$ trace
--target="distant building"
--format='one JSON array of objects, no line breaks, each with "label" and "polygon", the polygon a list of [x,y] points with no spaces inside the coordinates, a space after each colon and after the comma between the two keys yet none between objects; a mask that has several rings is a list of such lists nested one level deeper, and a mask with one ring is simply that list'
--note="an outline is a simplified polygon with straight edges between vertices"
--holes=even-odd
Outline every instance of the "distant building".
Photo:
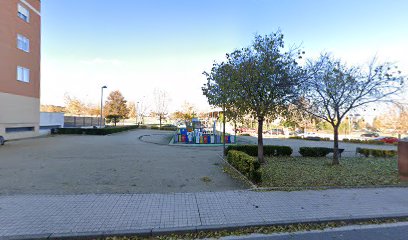
[{"label": "distant building", "polygon": [[6,140],[37,136],[39,132],[40,110],[40,58],[41,36],[40,30],[41,26],[41,17],[40,10],[41,4],[40,0],[0,0],[0,133]]}]

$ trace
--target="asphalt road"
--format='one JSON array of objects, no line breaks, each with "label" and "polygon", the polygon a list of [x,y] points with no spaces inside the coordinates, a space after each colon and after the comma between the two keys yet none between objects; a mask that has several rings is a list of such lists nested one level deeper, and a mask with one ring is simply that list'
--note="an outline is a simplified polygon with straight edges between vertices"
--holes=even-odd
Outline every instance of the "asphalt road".
[{"label": "asphalt road", "polygon": [[264,234],[256,234],[245,236],[232,236],[220,238],[224,240],[236,240],[240,239],[251,240],[317,240],[366,240],[406,240],[408,237],[408,225],[407,221],[402,223],[360,226],[350,226],[338,228],[319,231],[301,232],[292,233],[272,234],[262,235]]}]

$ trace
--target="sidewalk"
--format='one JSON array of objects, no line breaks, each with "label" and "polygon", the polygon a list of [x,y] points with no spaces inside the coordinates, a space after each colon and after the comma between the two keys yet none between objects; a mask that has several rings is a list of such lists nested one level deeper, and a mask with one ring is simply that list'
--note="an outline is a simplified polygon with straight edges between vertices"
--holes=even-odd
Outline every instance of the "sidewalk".
[{"label": "sidewalk", "polygon": [[408,188],[371,188],[369,189],[339,189],[316,191],[276,192],[264,192],[242,191],[163,194],[122,194],[82,195],[36,195],[0,196],[0,239],[19,238],[36,238],[74,236],[94,236],[131,233],[147,235],[175,231],[215,229],[219,228],[318,221],[408,216]]}]

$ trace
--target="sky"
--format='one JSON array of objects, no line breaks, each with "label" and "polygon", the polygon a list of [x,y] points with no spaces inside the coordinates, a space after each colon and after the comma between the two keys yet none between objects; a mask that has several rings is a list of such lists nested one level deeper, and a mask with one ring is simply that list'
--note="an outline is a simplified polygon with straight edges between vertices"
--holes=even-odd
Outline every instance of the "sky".
[{"label": "sky", "polygon": [[341,0],[289,0],[285,1],[271,0],[226,0],[190,1],[172,0],[42,0],[42,37],[41,104],[64,105],[64,94],[95,104],[100,103],[101,87],[106,85],[105,96],[111,91],[120,90],[128,101],[141,102],[152,108],[154,88],[159,88],[167,91],[171,99],[169,110],[176,111],[186,101],[195,105],[198,109],[205,110],[208,106],[206,99],[202,94],[201,88],[206,81],[202,71],[209,71],[214,61],[222,61],[226,53],[250,45],[256,34],[270,34],[280,29],[285,35],[286,46],[299,45],[306,51],[306,57],[314,58],[323,52],[331,52],[336,58],[340,58],[349,64],[363,65],[376,55],[380,61],[393,61],[408,75],[408,1],[404,0]]}]

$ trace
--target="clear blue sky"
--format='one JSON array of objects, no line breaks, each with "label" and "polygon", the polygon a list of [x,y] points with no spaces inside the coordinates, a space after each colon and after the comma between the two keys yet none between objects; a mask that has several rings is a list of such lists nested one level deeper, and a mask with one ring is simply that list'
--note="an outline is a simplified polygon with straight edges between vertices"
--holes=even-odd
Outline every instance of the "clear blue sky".
[{"label": "clear blue sky", "polygon": [[319,1],[295,0],[280,1],[264,0],[173,1],[136,0],[42,0],[42,103],[51,104],[63,104],[63,96],[66,92],[83,100],[97,103],[100,85],[107,84],[110,90],[120,89],[128,100],[139,101],[144,96],[149,100],[155,87],[165,88],[172,96],[172,109],[177,109],[185,99],[201,107],[206,105],[205,98],[201,94],[201,87],[205,80],[201,73],[210,68],[213,61],[221,59],[225,53],[250,44],[255,34],[268,34],[280,28],[285,35],[287,44],[302,44],[308,56],[315,56],[322,51],[329,51],[351,63],[363,63],[376,54],[386,60],[398,61],[407,71],[408,41],[408,1],[404,0]]}]

